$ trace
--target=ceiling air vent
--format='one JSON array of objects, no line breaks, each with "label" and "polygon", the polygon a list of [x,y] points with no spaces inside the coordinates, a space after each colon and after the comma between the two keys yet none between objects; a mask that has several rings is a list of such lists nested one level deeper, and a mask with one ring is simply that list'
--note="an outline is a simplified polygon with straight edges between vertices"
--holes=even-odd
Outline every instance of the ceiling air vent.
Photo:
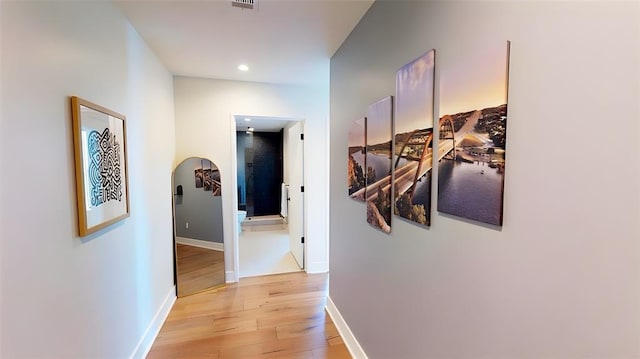
[{"label": "ceiling air vent", "polygon": [[255,0],[232,0],[232,6],[237,7],[244,9],[253,9]]}]

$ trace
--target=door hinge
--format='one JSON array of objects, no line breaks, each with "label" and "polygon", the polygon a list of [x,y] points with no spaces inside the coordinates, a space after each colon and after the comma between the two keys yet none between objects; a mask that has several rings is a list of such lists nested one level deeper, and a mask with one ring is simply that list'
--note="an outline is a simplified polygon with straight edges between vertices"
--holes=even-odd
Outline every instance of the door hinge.
[{"label": "door hinge", "polygon": [[300,192],[304,192],[304,186],[301,186],[300,190],[302,191]]},{"label": "door hinge", "polygon": [[304,244],[305,242],[305,241],[304,237],[301,237],[301,243]]},{"label": "door hinge", "polygon": [[301,133],[300,136],[300,140],[304,140],[304,134]]}]

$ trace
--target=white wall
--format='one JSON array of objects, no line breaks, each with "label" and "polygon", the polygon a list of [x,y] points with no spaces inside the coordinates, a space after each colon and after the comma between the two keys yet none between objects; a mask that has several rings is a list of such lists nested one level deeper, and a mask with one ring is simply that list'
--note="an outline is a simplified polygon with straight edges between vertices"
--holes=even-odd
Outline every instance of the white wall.
[{"label": "white wall", "polygon": [[[330,230],[330,296],[370,358],[640,358],[640,2],[425,2],[377,1],[331,61]],[[423,229],[394,218],[390,237],[366,225],[364,205],[346,198],[346,156],[348,125],[365,114],[368,105],[378,99],[395,93],[395,70],[431,48],[436,48],[436,78],[484,39],[512,40],[504,214],[504,226],[498,229],[439,214],[434,209],[431,229]],[[438,188],[435,170],[433,188]],[[436,89],[436,116],[439,93]]]},{"label": "white wall", "polygon": [[328,269],[327,254],[327,176],[327,145],[325,140],[327,133],[326,126],[328,114],[328,84],[306,87],[180,77],[174,77],[176,119],[176,161],[192,156],[199,156],[209,158],[217,164],[221,171],[225,242],[225,264],[228,272],[227,279],[234,277],[239,273],[228,273],[238,267],[233,256],[234,250],[232,240],[235,232],[237,180],[236,175],[231,169],[235,158],[235,129],[231,116],[238,115],[276,117],[305,120],[305,173],[307,244],[307,272],[323,272]]},{"label": "white wall", "polygon": [[[174,156],[173,93],[172,78],[121,14],[108,3],[58,2],[1,2],[1,151],[1,200],[2,358],[121,358],[143,354],[154,329],[146,333],[159,309],[166,310],[174,297],[171,225],[171,168]],[[131,217],[87,237],[79,238],[76,223],[75,184],[69,96],[76,95],[126,115]]]}]

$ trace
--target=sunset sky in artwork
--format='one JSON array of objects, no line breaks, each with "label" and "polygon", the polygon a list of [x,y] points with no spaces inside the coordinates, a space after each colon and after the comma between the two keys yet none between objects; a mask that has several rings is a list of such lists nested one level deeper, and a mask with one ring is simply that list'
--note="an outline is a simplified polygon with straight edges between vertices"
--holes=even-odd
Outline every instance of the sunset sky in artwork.
[{"label": "sunset sky in artwork", "polygon": [[367,145],[373,145],[387,142],[391,140],[392,136],[392,101],[391,97],[387,97],[373,104],[369,105],[367,115]]},{"label": "sunset sky in artwork", "polygon": [[365,146],[365,118],[363,117],[352,122],[352,123],[349,129],[348,138],[348,143],[349,147],[360,146]]},{"label": "sunset sky in artwork", "polygon": [[395,133],[399,134],[418,129],[433,128],[433,92],[434,70],[434,51],[432,50],[400,68],[396,74],[396,93],[395,126]]},{"label": "sunset sky in artwork", "polygon": [[507,41],[496,41],[492,43],[483,43],[472,49],[468,49],[466,56],[458,56],[445,63],[439,69],[440,74],[439,111],[440,117],[447,115],[501,105],[507,103]]}]

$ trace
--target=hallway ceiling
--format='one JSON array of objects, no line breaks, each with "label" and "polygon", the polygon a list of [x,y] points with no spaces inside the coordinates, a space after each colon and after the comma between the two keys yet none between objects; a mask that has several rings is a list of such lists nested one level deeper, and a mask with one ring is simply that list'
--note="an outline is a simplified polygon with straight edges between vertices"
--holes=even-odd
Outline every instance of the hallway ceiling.
[{"label": "hallway ceiling", "polygon": [[[293,121],[289,119],[267,117],[261,116],[258,117],[254,116],[236,116],[236,131],[246,131],[249,127],[254,128],[254,131],[259,132],[278,132]],[[247,122],[244,118],[251,119]]]},{"label": "hallway ceiling", "polygon": [[[255,10],[243,9],[231,5],[231,1],[211,0],[190,1],[177,0],[113,1],[173,75],[285,84],[310,84],[327,82],[329,60],[371,5],[374,0],[256,0]],[[237,68],[242,62],[250,67],[248,72],[241,72]]]}]

